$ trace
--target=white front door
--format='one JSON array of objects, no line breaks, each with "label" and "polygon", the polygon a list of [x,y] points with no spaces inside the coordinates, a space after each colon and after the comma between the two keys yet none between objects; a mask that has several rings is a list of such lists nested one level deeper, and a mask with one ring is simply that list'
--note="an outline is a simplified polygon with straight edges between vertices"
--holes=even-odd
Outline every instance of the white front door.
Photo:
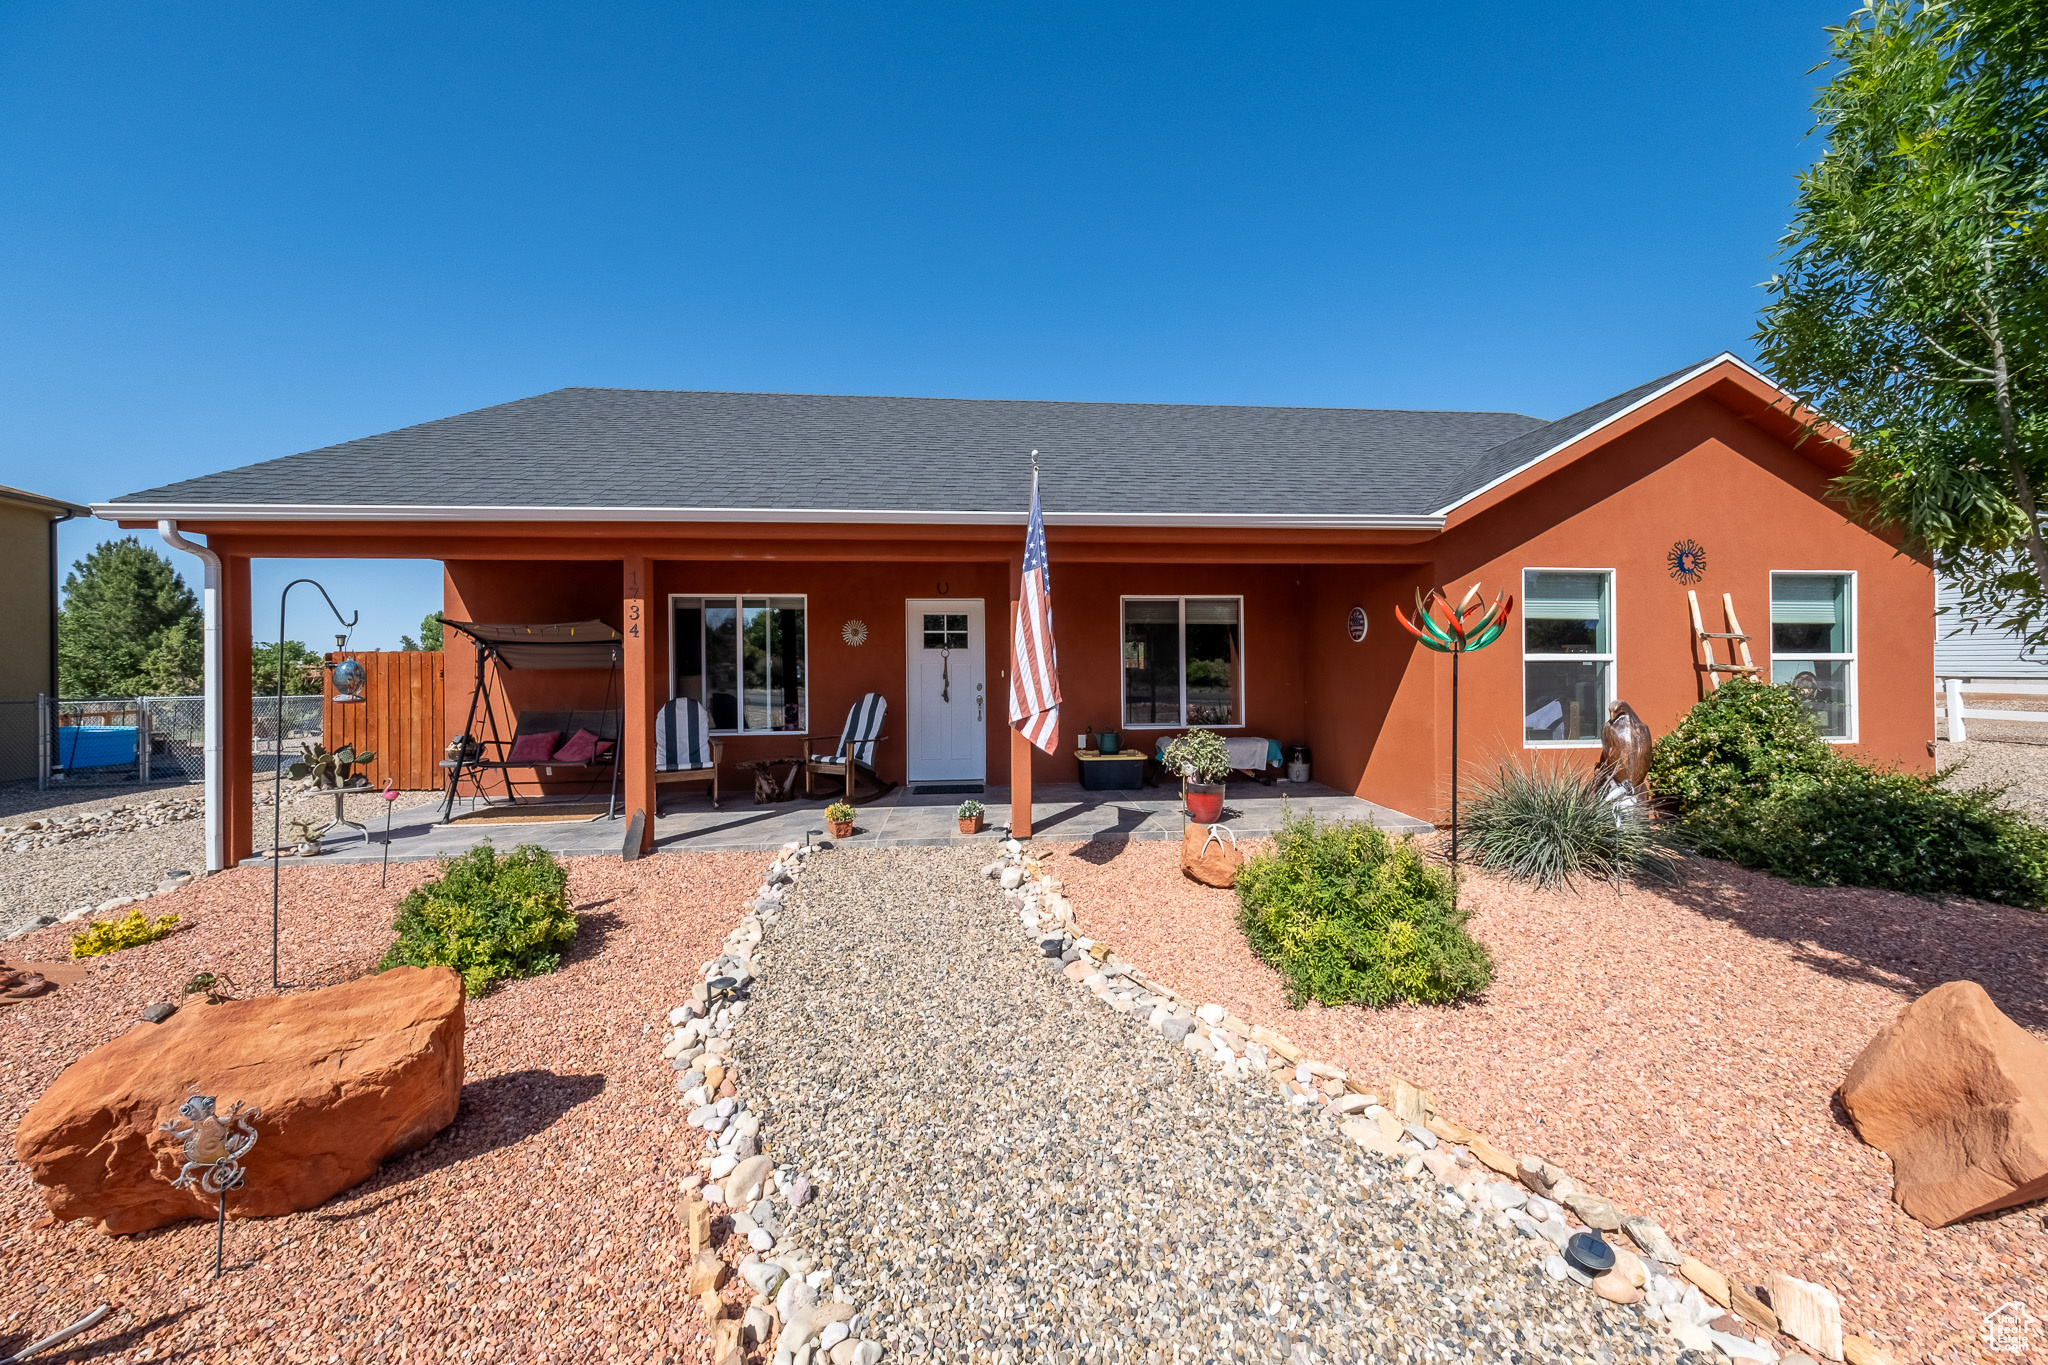
[{"label": "white front door", "polygon": [[986,780],[986,714],[990,703],[985,680],[984,605],[981,599],[911,599],[906,602],[907,684],[907,780],[912,783],[979,782]]}]

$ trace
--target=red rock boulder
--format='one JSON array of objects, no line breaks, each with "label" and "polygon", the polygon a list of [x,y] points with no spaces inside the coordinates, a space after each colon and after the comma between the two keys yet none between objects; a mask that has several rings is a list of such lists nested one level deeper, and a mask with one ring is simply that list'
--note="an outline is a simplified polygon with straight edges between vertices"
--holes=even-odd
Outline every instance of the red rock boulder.
[{"label": "red rock boulder", "polygon": [[49,1210],[59,1219],[92,1219],[107,1233],[130,1233],[215,1213],[212,1198],[170,1186],[182,1166],[182,1143],[162,1127],[194,1093],[216,1097],[223,1116],[234,1101],[261,1108],[257,1143],[245,1159],[246,1185],[227,1197],[230,1217],[274,1216],[313,1207],[372,1175],[384,1160],[422,1146],[455,1118],[464,1076],[463,981],[450,969],[403,967],[337,986],[299,994],[187,1006],[160,1025],[141,1023],[75,1062],[27,1112],[15,1136],[15,1156],[42,1187]]},{"label": "red rock boulder", "polygon": [[1231,834],[1223,826],[1210,826],[1191,821],[1184,829],[1181,861],[1184,874],[1207,886],[1226,889],[1233,887],[1241,858]]},{"label": "red rock boulder", "polygon": [[1847,1073],[1839,1094],[1863,1139],[1886,1152],[1894,1161],[1895,1199],[1911,1216],[1932,1227],[2048,1196],[2048,1046],[2005,1017],[1977,983],[1962,981],[1941,985],[1908,1006],[1872,1040]]}]

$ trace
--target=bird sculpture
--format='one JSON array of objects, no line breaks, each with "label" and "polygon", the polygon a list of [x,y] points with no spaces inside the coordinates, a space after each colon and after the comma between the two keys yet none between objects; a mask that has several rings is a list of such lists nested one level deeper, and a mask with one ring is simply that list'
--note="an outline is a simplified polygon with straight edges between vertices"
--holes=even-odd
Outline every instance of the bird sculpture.
[{"label": "bird sculpture", "polygon": [[1608,720],[1603,728],[1601,754],[1595,770],[1597,776],[1622,785],[1632,793],[1645,792],[1652,745],[1652,736],[1646,724],[1626,701],[1616,700],[1610,706]]}]

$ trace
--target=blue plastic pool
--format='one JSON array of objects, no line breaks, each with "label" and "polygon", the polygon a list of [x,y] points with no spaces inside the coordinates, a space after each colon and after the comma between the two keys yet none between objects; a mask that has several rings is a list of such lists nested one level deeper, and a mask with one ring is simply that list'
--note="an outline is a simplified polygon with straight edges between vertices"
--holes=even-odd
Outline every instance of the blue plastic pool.
[{"label": "blue plastic pool", "polygon": [[58,726],[54,767],[65,769],[135,764],[139,730],[137,726]]}]

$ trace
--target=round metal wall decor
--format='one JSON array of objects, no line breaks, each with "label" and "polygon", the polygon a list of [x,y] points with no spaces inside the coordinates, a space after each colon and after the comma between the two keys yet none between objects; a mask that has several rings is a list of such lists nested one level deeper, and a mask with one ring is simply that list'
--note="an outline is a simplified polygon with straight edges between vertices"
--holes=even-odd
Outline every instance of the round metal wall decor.
[{"label": "round metal wall decor", "polygon": [[1675,542],[1667,553],[1667,560],[1670,576],[1678,582],[1688,585],[1695,584],[1703,577],[1706,565],[1706,556],[1703,548],[1691,538]]},{"label": "round metal wall decor", "polygon": [[1367,615],[1363,607],[1354,605],[1349,611],[1347,622],[1347,632],[1352,643],[1361,643],[1366,637],[1368,630]]},{"label": "round metal wall decor", "polygon": [[854,618],[845,622],[840,633],[843,641],[849,646],[858,647],[866,642],[869,632],[867,625],[862,619]]}]

